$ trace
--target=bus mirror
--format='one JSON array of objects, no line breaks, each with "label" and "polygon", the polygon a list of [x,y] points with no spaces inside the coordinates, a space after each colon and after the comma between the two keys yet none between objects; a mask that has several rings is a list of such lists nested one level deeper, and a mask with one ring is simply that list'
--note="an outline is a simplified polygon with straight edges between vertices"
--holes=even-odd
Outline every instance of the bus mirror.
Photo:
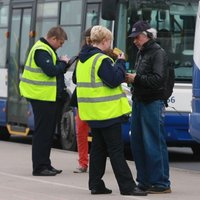
[{"label": "bus mirror", "polygon": [[117,4],[118,0],[102,0],[102,19],[107,20],[115,20],[116,16]]}]

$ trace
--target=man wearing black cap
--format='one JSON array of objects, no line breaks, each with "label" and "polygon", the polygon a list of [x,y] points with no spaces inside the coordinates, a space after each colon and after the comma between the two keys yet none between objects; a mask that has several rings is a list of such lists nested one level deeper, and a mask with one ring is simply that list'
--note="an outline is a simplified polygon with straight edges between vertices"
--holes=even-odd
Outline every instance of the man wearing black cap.
[{"label": "man wearing black cap", "polygon": [[170,187],[169,174],[168,152],[164,136],[164,120],[163,116],[165,107],[164,90],[166,82],[166,76],[168,60],[166,53],[155,41],[156,35],[156,30],[150,27],[148,23],[144,21],[138,21],[133,25],[132,32],[129,37],[133,38],[133,41],[139,50],[137,54],[137,57],[135,65],[136,73],[132,74],[127,74],[126,81],[132,84],[132,97],[133,101],[132,108],[132,115],[131,136],[132,150],[135,161],[137,172],[137,179],[139,188],[148,192],[149,193],[170,193],[171,191]]}]

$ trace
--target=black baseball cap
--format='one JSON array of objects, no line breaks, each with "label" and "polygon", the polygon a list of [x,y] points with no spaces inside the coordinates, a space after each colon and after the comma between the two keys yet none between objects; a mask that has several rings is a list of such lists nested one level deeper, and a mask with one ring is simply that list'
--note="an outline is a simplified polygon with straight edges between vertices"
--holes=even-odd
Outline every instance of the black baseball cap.
[{"label": "black baseball cap", "polygon": [[147,30],[151,28],[149,24],[145,21],[139,21],[135,23],[132,28],[132,33],[127,37],[133,37],[133,38],[137,36],[142,32]]}]

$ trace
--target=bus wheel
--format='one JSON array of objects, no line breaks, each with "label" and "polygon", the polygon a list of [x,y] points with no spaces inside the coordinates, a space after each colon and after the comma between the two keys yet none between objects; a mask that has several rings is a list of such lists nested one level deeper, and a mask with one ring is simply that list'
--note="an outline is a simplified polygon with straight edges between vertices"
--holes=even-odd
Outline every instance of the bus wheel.
[{"label": "bus wheel", "polygon": [[200,156],[200,145],[198,144],[196,145],[195,145],[191,147],[193,152],[193,155],[196,156]]},{"label": "bus wheel", "polygon": [[0,127],[0,140],[5,140],[5,141],[9,140],[10,136],[10,134],[8,132],[7,128],[4,127]]},{"label": "bus wheel", "polygon": [[61,129],[60,127],[61,133],[60,137],[61,143],[61,145],[62,149],[66,150],[75,151],[77,150],[76,135],[75,128],[74,117],[73,110],[69,110],[65,112],[64,112],[62,116],[61,123]]}]

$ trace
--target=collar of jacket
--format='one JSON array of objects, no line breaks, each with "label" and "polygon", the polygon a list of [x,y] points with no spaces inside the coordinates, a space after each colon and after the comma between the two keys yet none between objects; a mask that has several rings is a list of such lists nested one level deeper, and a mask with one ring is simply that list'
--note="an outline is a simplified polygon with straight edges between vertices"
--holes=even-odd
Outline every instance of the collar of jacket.
[{"label": "collar of jacket", "polygon": [[144,44],[140,50],[142,53],[144,51],[156,43],[157,42],[153,39],[148,40],[145,44]]},{"label": "collar of jacket", "polygon": [[48,42],[43,36],[42,38],[41,36],[40,41],[46,44],[52,48],[55,53],[56,51]]}]

